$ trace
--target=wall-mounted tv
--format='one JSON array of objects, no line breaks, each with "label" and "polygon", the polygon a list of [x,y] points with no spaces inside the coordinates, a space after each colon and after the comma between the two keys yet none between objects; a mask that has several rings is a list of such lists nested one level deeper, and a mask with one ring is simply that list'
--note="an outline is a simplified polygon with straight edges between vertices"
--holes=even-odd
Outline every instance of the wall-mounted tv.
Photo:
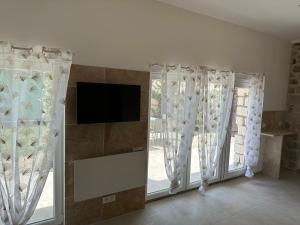
[{"label": "wall-mounted tv", "polygon": [[140,103],[141,87],[137,85],[131,85],[99,83],[91,83],[77,82],[77,124],[96,123],[125,122],[130,121],[140,121]]}]

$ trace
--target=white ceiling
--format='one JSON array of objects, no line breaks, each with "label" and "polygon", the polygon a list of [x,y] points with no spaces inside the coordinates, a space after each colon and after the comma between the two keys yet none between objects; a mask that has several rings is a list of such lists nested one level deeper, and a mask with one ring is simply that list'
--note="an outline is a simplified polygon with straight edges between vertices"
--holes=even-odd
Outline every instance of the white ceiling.
[{"label": "white ceiling", "polygon": [[291,41],[300,40],[300,0],[158,0],[158,1],[196,12],[205,15],[212,17],[235,24],[266,33]]}]

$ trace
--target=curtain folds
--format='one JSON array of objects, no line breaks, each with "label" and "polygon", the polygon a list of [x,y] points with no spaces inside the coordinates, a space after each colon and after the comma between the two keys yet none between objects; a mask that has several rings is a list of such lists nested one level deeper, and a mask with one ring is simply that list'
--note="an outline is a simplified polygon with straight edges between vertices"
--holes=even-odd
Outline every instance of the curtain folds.
[{"label": "curtain folds", "polygon": [[260,138],[261,132],[262,114],[263,110],[264,88],[264,74],[257,74],[252,76],[250,81],[249,100],[249,106],[247,119],[247,123],[246,125],[247,129],[245,137],[245,155],[246,171],[245,176],[250,177],[254,176],[253,170],[257,165],[259,160],[260,152]]},{"label": "curtain folds", "polygon": [[199,77],[201,81],[200,96],[200,100],[197,106],[197,120],[194,134],[198,144],[199,159],[200,165],[200,179],[201,183],[199,189],[200,192],[205,192],[208,185],[209,180],[213,177],[221,155],[228,129],[232,106],[234,85],[234,74],[231,72],[225,72],[206,70],[202,70]]},{"label": "curtain folds", "polygon": [[222,72],[209,69],[205,67],[196,67],[192,68],[179,65],[173,66],[165,65],[159,69],[156,67],[151,69],[153,73],[158,74],[161,80],[162,97],[161,98],[162,106],[161,106],[163,134],[163,141],[166,173],[171,183],[170,188],[170,193],[176,193],[182,186],[187,164],[187,158],[190,151],[194,139],[196,139],[199,153],[201,184],[200,190],[204,191],[209,179],[213,176],[216,168],[225,139],[230,116],[234,84],[234,74],[230,72]]},{"label": "curtain folds", "polygon": [[26,224],[34,212],[42,191],[50,169],[53,167],[54,152],[57,146],[58,140],[61,134],[61,124],[63,116],[64,106],[64,102],[68,80],[71,63],[72,54],[68,51],[45,51],[46,47],[38,46],[28,49],[17,49],[13,48],[12,44],[5,42],[0,42],[0,160],[0,224],[7,225],[21,225]]},{"label": "curtain folds", "polygon": [[188,69],[179,65],[175,67],[170,67],[164,66],[161,72],[162,104],[161,110],[162,114],[163,142],[166,173],[171,183],[170,189],[170,193],[176,193],[181,187],[183,179],[183,175],[187,165],[187,160],[188,152],[191,148],[192,136],[195,124],[196,111],[194,107],[196,104],[197,106],[198,96],[194,93],[199,92],[200,84],[199,80],[197,78],[198,75],[196,70]]}]

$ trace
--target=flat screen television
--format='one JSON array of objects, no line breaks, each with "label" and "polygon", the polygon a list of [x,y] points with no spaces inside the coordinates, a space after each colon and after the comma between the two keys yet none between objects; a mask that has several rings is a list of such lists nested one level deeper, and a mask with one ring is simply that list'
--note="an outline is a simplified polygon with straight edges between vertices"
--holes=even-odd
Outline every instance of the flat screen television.
[{"label": "flat screen television", "polygon": [[98,123],[120,122],[135,121],[140,121],[140,103],[141,87],[137,85],[129,85],[98,83],[91,83],[77,82],[77,124]]}]

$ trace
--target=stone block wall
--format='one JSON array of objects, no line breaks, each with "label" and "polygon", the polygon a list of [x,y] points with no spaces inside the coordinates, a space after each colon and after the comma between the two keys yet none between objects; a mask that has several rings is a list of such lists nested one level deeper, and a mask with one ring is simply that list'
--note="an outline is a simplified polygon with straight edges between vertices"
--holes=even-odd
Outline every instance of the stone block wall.
[{"label": "stone block wall", "polygon": [[232,135],[235,139],[234,144],[234,165],[236,166],[243,165],[244,163],[244,144],[246,128],[246,124],[248,109],[248,102],[249,90],[245,88],[238,88],[235,90],[234,101],[234,107],[235,111],[233,112],[232,123]]},{"label": "stone block wall", "polygon": [[289,85],[288,92],[288,109],[285,120],[289,128],[296,131],[299,137],[292,137],[286,140],[283,158],[283,163],[284,167],[296,171],[300,171],[300,43],[297,43],[292,46],[291,64],[290,71]]},{"label": "stone block wall", "polygon": [[[102,197],[86,200],[79,202],[74,202],[74,161],[77,160],[131,152],[135,148],[140,148],[147,149],[148,118],[149,72],[144,72],[77,65],[72,65],[69,79],[66,103],[66,108],[65,161],[65,225],[86,225],[91,224],[126,213],[136,210],[144,208],[145,204],[145,186],[123,191],[118,193],[112,193],[116,195],[116,201],[106,204],[102,204]],[[141,106],[140,121],[132,122],[112,123],[90,124],[77,124],[76,113],[76,94],[77,82],[113,83],[120,84],[132,84],[141,86]],[[97,104],[97,98],[94,103]]]}]

